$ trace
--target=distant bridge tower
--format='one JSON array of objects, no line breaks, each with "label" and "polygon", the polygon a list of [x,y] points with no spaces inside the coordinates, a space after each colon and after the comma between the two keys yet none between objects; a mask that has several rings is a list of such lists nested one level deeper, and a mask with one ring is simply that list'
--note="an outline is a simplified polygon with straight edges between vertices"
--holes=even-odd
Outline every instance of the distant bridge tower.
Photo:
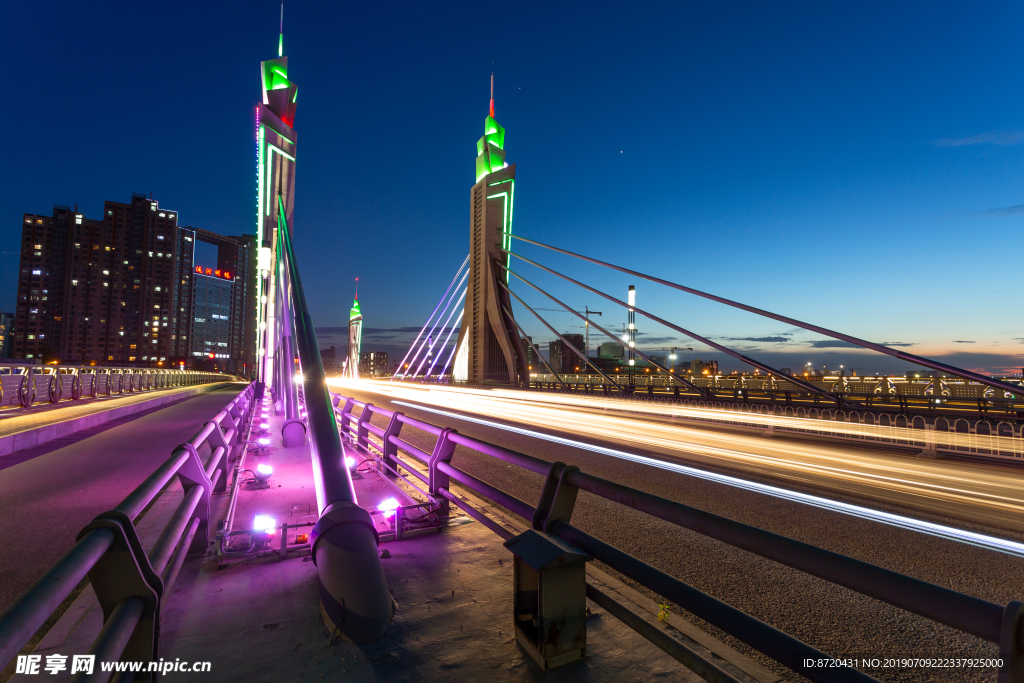
[{"label": "distant bridge tower", "polygon": [[509,277],[498,264],[508,265],[508,256],[500,251],[499,247],[510,249],[514,200],[515,166],[505,163],[504,128],[494,119],[493,77],[492,73],[490,108],[483,137],[477,142],[476,180],[471,195],[470,271],[462,323],[457,344],[457,352],[453,369],[453,378],[474,383],[493,382],[517,384],[527,380],[526,354],[515,324],[504,310],[512,311],[509,294],[499,285],[499,281],[507,283]]},{"label": "distant bridge tower", "polygon": [[[257,211],[256,234],[259,251],[258,264],[257,333],[257,353],[266,354],[259,358],[259,378],[273,381],[265,369],[272,366],[272,359],[280,340],[265,337],[274,334],[275,294],[275,234],[282,217],[289,230],[293,230],[293,221],[296,147],[297,135],[293,128],[296,108],[297,86],[287,78],[288,58],[283,55],[283,3],[277,58],[261,62],[262,100],[256,107],[257,185]],[[282,205],[285,216],[279,216]]]},{"label": "distant bridge tower", "polygon": [[361,349],[361,338],[362,318],[360,306],[358,300],[358,294],[357,294],[350,312],[350,317],[348,331],[348,343],[347,364],[345,375],[352,378],[358,379],[359,375],[359,368]]}]

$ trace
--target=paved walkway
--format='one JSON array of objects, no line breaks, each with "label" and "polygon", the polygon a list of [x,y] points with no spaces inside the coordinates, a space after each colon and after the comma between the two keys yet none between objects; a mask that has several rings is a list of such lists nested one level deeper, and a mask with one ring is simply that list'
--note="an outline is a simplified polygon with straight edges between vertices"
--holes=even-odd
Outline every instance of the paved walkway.
[{"label": "paved walkway", "polygon": [[108,397],[87,398],[78,400],[65,400],[55,404],[37,404],[30,408],[11,408],[0,410],[0,437],[6,436],[56,423],[75,419],[139,403],[158,397],[194,391],[197,387],[193,385],[173,388],[148,390],[129,394],[115,394]]},{"label": "paved walkway", "polygon": [[[0,459],[0,520],[0,545],[4,550],[0,565],[0,613],[74,544],[78,532],[99,513],[112,508],[168,458],[175,447],[190,438],[205,422],[213,417],[245,385],[230,385],[167,406],[163,406],[81,431]],[[116,400],[142,400],[155,394],[151,392]],[[82,409],[76,406],[58,414]]]}]

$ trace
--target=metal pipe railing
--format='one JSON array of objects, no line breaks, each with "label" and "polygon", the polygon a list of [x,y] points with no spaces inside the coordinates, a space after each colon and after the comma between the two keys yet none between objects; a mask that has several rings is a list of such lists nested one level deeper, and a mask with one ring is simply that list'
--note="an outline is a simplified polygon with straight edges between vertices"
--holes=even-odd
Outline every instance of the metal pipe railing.
[{"label": "metal pipe railing", "polygon": [[[227,411],[221,411],[186,443],[176,449],[167,461],[127,496],[114,510],[100,515],[83,530],[76,545],[8,609],[0,618],[0,667],[10,661],[84,578],[88,576],[101,603],[111,595],[123,595],[125,585],[133,585],[140,594],[123,597],[110,610],[90,652],[105,661],[114,661],[121,657],[130,641],[128,658],[134,660],[156,660],[155,638],[135,637],[137,629],[155,629],[159,619],[160,600],[170,589],[201,528],[203,532],[200,550],[205,552],[209,517],[209,496],[225,471],[219,465],[229,456],[225,447],[209,442],[231,439],[236,428]],[[177,475],[186,489],[184,497],[151,550],[143,553],[134,525],[139,516]],[[253,388],[251,384],[230,402],[229,410],[247,418],[253,404]],[[212,455],[205,466],[199,459],[198,452],[209,445]],[[102,564],[99,574],[92,571]]]},{"label": "metal pipe railing", "polygon": [[[804,667],[804,659],[831,659],[815,648],[716,599],[569,524],[579,489],[780,563],[928,619],[1000,645],[1000,682],[1024,683],[1024,605],[1016,601],[1003,606],[675,502],[580,472],[577,468],[544,461],[395,413],[394,418],[438,437],[433,456],[426,460],[431,499],[451,501],[507,541],[512,534],[449,490],[449,480],[453,480],[530,522],[534,528],[550,531],[646,587],[814,681],[872,681],[876,680],[854,669],[817,669]],[[453,466],[449,461],[455,444],[547,477],[537,508]],[[406,450],[408,442],[391,434],[387,439]],[[687,653],[665,651],[684,662]],[[339,403],[351,407],[352,401],[339,396]],[[655,637],[648,638],[660,647],[668,646]],[[646,637],[652,635],[637,624],[637,631]],[[344,423],[349,415],[343,407],[341,418]],[[444,443],[453,445],[448,451],[442,448]]]}]

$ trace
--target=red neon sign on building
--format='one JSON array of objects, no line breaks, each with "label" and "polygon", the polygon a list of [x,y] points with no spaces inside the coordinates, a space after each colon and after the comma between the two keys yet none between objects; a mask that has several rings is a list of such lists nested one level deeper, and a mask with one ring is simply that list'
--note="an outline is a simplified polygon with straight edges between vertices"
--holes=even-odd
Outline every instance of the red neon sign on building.
[{"label": "red neon sign on building", "polygon": [[232,277],[230,272],[217,269],[205,268],[201,266],[195,266],[195,273],[225,279],[231,280]]}]

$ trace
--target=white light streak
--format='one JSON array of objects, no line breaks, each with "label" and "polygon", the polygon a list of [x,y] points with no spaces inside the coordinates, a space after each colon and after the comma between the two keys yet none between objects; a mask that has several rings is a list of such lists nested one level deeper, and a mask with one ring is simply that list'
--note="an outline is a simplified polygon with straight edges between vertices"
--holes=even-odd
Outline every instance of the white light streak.
[{"label": "white light streak", "polygon": [[905,529],[993,550],[1024,558],[1024,544],[877,510],[772,486],[635,454],[482,419],[402,401],[396,399],[393,403],[532,437],[690,476],[762,494]]}]

